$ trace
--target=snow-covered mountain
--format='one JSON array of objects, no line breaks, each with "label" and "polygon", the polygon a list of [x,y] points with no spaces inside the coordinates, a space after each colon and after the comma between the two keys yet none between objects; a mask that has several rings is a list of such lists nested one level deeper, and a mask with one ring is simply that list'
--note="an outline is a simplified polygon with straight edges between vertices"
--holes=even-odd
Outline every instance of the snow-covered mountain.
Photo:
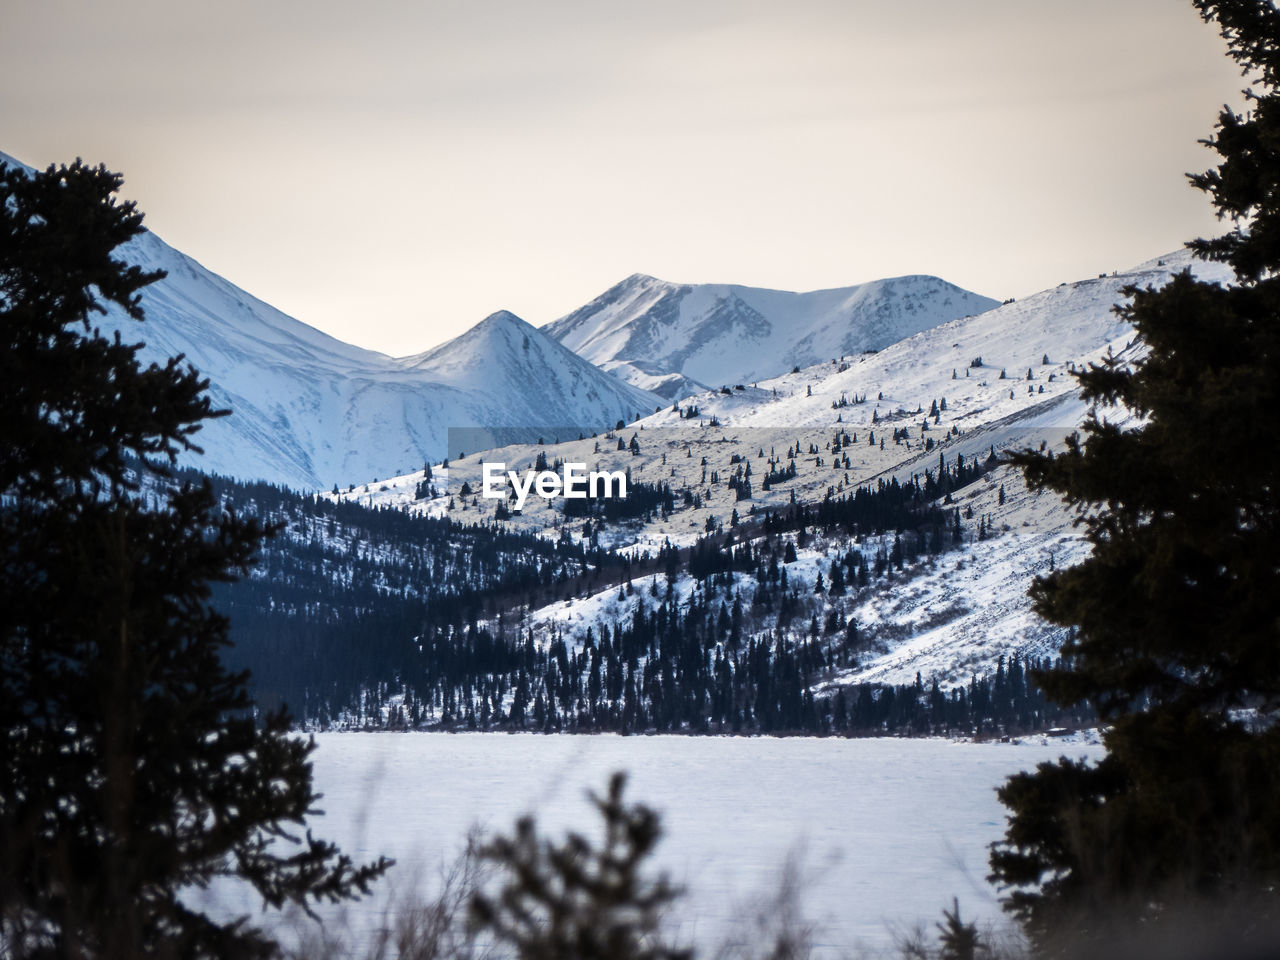
[{"label": "snow-covered mountain", "polygon": [[399,360],[345,344],[287,316],[222,279],[148,233],[131,244],[128,257],[147,268],[163,267],[169,276],[144,291],[145,328],[113,316],[125,336],[146,340],[145,356],[157,359],[181,353],[210,380],[215,404],[233,409],[233,416],[209,423],[199,437],[206,454],[198,463],[203,469],[240,477],[266,479],[296,488],[321,488],[401,472],[422,461],[449,455],[449,430],[487,429],[496,443],[530,438],[527,427],[598,429],[654,408],[655,399],[599,370],[511,314],[497,314],[461,336],[421,356]]},{"label": "snow-covered mountain", "polygon": [[[143,359],[160,361],[180,353],[209,380],[215,407],[232,409],[234,415],[206,423],[196,440],[206,452],[189,462],[203,470],[246,479],[261,479],[299,489],[327,488],[404,472],[426,460],[447,456],[449,430],[484,428],[496,443],[530,438],[528,427],[599,429],[654,409],[658,399],[595,368],[535,328],[508,313],[494,314],[469,332],[422,355],[399,360],[337,340],[273,308],[147,232],[123,248],[123,258],[148,270],[163,269],[168,275],[142,292],[147,321],[140,325],[114,309],[94,322],[105,332],[118,328],[126,342],[144,341]],[[0,153],[0,164],[22,164]]]},{"label": "snow-covered mountain", "polygon": [[[823,500],[893,476],[903,482],[963,459],[970,464],[1002,451],[1057,443],[1081,422],[1087,410],[1069,372],[1111,353],[1122,360],[1141,357],[1142,345],[1114,309],[1127,286],[1159,286],[1185,268],[1210,281],[1228,279],[1229,271],[1180,251],[1110,276],[1067,283],[995,309],[924,330],[876,352],[815,364],[756,384],[693,395],[613,434],[545,446],[513,446],[456,460],[435,480],[442,495],[423,501],[414,500],[420,473],[361,487],[344,496],[361,503],[478,520],[494,516],[493,501],[455,496],[463,481],[478,489],[482,460],[527,468],[537,457],[589,463],[593,469],[628,470],[636,481],[669,484],[675,496],[675,510],[642,523],[597,527],[593,535],[604,545],[632,553],[653,552],[664,542],[691,547],[709,528],[729,529],[733,514]],[[808,588],[851,548],[870,558],[886,544],[825,535],[800,546],[788,573],[803,602],[792,624],[797,636],[835,610],[840,623],[853,616],[866,642],[856,667],[831,678],[828,689],[856,681],[910,682],[917,673],[962,679],[992,668],[999,655],[1049,655],[1061,641],[1061,631],[1033,615],[1026,591],[1033,577],[1084,558],[1088,549],[1060,501],[1051,494],[1030,494],[1017,472],[999,466],[953,494],[947,508],[962,511],[965,530],[960,550],[895,574],[889,582],[825,602]],[[650,591],[625,596],[611,585],[528,613],[539,635],[559,629],[572,638],[599,622],[623,622]],[[507,524],[553,536],[578,535],[556,503],[533,498]],[[727,479],[749,466],[754,485],[750,500],[740,500]],[[796,464],[795,477],[764,487],[770,462]],[[739,574],[734,589],[749,599],[758,586],[749,574]],[[701,587],[682,573],[676,592],[686,598]],[[617,448],[615,439],[638,437],[639,455]],[[766,621],[751,629],[773,630]],[[852,439],[836,448],[835,437]]]},{"label": "snow-covered mountain", "polygon": [[672,400],[709,387],[753,381],[837,357],[877,350],[941,323],[990,310],[997,302],[930,276],[904,276],[843,288],[797,293],[725,284],[678,285],[637,273],[616,285],[590,303],[543,328],[571,350],[633,384]]},{"label": "snow-covered mountain", "polygon": [[[631,420],[653,408],[653,398],[637,390],[619,391],[611,378],[536,328],[508,311],[498,311],[455,339],[423,353],[398,360],[401,365],[433,380],[491,398],[487,407],[475,407],[476,420],[492,429],[533,425],[582,426],[582,411],[604,411],[584,423],[589,430],[622,419]],[[494,391],[494,387],[501,384],[517,386],[516,390]]]}]

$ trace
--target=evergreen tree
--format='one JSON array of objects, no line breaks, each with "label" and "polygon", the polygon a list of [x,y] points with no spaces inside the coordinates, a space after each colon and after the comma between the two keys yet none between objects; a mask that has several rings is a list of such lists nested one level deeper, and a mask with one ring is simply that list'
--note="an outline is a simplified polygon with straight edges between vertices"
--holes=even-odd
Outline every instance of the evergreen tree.
[{"label": "evergreen tree", "polygon": [[975,960],[982,945],[975,924],[961,921],[958,899],[953,899],[952,910],[943,910],[944,922],[936,925],[939,931],[939,960]]},{"label": "evergreen tree", "polygon": [[254,886],[268,906],[347,897],[364,890],[390,864],[357,867],[330,844],[284,832],[302,826],[315,801],[307,758],[313,744],[289,735],[289,716],[275,712],[255,722],[242,675],[222,665],[228,621],[209,607],[210,584],[244,573],[266,531],[260,523],[221,512],[209,485],[178,483],[169,469],[205,419],[215,415],[199,375],[176,359],[143,368],[134,345],[91,329],[90,318],[110,305],[141,321],[141,289],[161,277],[113,257],[117,248],[144,231],[133,204],[115,201],[120,176],[79,163],[31,175],[16,166],[0,170],[0,523],[0,955],[21,957],[258,956],[274,952],[270,940],[246,923],[215,921],[179,898],[179,890],[236,874]]},{"label": "evergreen tree", "polygon": [[1218,169],[1190,178],[1234,226],[1225,236],[1188,244],[1199,256],[1231,265],[1236,281],[1226,286],[1200,282],[1187,270],[1160,289],[1129,289],[1130,304],[1119,309],[1149,351],[1133,365],[1113,358],[1077,374],[1083,396],[1096,404],[1120,404],[1141,417],[1137,426],[1120,427],[1093,414],[1058,457],[1027,451],[1015,456],[1033,490],[1052,489],[1078,510],[1093,552],[1086,562],[1036,581],[1031,591],[1039,614],[1072,629],[1062,668],[1036,677],[1049,698],[1064,706],[1089,701],[1108,724],[1106,759],[1095,765],[1064,760],[1010,780],[1000,794],[1012,813],[1006,839],[992,851],[993,878],[1011,888],[1007,905],[1042,944],[1114,937],[1116,927],[1156,929],[1173,923],[1179,910],[1195,907],[1195,923],[1231,927],[1230,909],[1244,902],[1250,930],[1275,919],[1280,865],[1280,560],[1279,454],[1274,443],[1258,442],[1280,399],[1280,138],[1280,13],[1266,0],[1194,0],[1203,18],[1220,26],[1231,53],[1255,84],[1246,115],[1224,110],[1209,145],[1222,156]]},{"label": "evergreen tree", "polygon": [[664,878],[649,880],[640,870],[661,835],[657,814],[642,805],[628,806],[623,801],[624,776],[616,773],[611,779],[607,797],[591,797],[604,822],[603,840],[597,847],[580,834],[572,833],[559,845],[539,837],[531,817],[519,820],[514,837],[498,837],[479,848],[478,857],[503,869],[503,887],[494,895],[482,891],[472,897],[469,910],[474,925],[511,949],[520,960],[687,960],[692,952],[675,949],[663,941],[661,922],[663,912],[679,894]]}]

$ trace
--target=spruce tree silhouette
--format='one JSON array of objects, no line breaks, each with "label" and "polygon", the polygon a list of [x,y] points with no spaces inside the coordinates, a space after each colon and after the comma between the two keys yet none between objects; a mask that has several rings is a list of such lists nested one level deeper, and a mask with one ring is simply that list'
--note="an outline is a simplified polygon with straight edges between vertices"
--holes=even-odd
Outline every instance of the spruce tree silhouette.
[{"label": "spruce tree silhouette", "polygon": [[1061,705],[1090,701],[1106,724],[1107,757],[1096,765],[1063,760],[1009,780],[999,795],[1012,814],[1005,839],[992,850],[993,879],[1008,888],[1007,906],[1041,946],[1110,942],[1139,926],[1156,931],[1192,911],[1197,925],[1256,929],[1276,919],[1280,857],[1280,521],[1280,448],[1265,437],[1280,394],[1280,13],[1267,0],[1195,0],[1203,19],[1219,26],[1231,54],[1254,85],[1244,115],[1224,108],[1209,145],[1222,157],[1217,169],[1189,178],[1233,226],[1224,236],[1187,244],[1198,256],[1231,265],[1235,282],[1220,287],[1183,272],[1161,289],[1127,289],[1131,301],[1117,311],[1132,324],[1147,353],[1133,364],[1112,356],[1077,375],[1083,397],[1099,405],[1117,404],[1137,415],[1136,425],[1119,426],[1095,411],[1059,456],[1027,450],[1013,457],[1033,490],[1053,490],[1076,509],[1093,551],[1087,561],[1036,581],[1031,592],[1039,615],[1072,628],[1063,668],[1036,677],[1049,697]]},{"label": "spruce tree silhouette", "polygon": [[284,712],[254,719],[244,674],[229,673],[220,660],[229,624],[209,606],[209,585],[245,573],[266,531],[258,521],[223,513],[208,486],[179,485],[168,471],[206,419],[215,416],[202,378],[179,358],[143,367],[138,346],[92,328],[91,318],[113,304],[140,322],[142,289],[163,275],[125,264],[120,248],[145,231],[133,204],[116,201],[120,176],[79,162],[33,174],[13,165],[0,169],[0,671],[0,956],[96,958],[268,956],[275,951],[270,938],[246,922],[213,920],[178,894],[223,875],[244,878],[270,907],[357,896],[391,864],[358,865],[304,828],[316,801],[308,756],[314,745],[292,735]]}]

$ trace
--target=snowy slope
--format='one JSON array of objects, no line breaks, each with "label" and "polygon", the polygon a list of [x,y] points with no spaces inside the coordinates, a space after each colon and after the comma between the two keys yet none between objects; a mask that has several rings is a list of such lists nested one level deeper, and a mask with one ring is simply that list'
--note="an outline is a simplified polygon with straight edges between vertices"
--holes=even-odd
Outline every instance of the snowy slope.
[{"label": "snowy slope", "polygon": [[[466,334],[437,348],[426,358],[397,360],[336,341],[247,295],[148,234],[131,244],[131,260],[166,269],[170,275],[144,292],[147,326],[140,334],[114,316],[126,335],[147,340],[147,356],[158,359],[182,352],[210,380],[215,401],[235,413],[206,427],[201,439],[206,451],[201,468],[240,477],[266,479],[296,488],[322,488],[403,471],[424,460],[446,456],[450,428],[561,426],[603,427],[655,406],[653,398],[599,371],[513,316],[500,325],[484,320],[475,336]],[[532,345],[518,350],[503,350],[499,340],[513,339]]]},{"label": "snowy slope", "polygon": [[[679,413],[670,406],[619,431],[540,447],[519,445],[467,456],[434,478],[442,495],[424,501],[413,500],[418,475],[353,490],[350,499],[475,521],[493,517],[494,501],[456,496],[464,480],[478,490],[481,462],[500,460],[513,467],[528,467],[538,454],[609,470],[630,469],[635,480],[671,485],[678,505],[670,517],[596,529],[601,544],[633,553],[655,551],[665,541],[687,547],[704,534],[709,521],[727,529],[732,513],[812,501],[890,476],[905,480],[963,456],[968,463],[989,453],[1059,442],[1088,412],[1069,372],[1110,353],[1123,359],[1139,358],[1143,347],[1113,309],[1126,285],[1158,286],[1187,266],[1207,280],[1225,280],[1225,270],[1178,252],[1117,275],[1060,285],[1015,303],[915,334],[874,354],[818,364],[737,390],[705,392],[682,401]],[[963,548],[835,601],[803,595],[796,630],[832,609],[855,619],[868,643],[856,667],[831,682],[910,682],[917,672],[961,679],[990,669],[998,655],[1048,655],[1061,643],[1062,631],[1034,617],[1025,591],[1034,576],[1080,561],[1088,550],[1056,497],[1030,494],[1013,471],[1000,468],[954,494],[954,506],[967,514]],[[594,623],[619,621],[648,590],[620,599],[615,585],[527,613],[541,636],[558,624],[572,637]],[[818,573],[852,546],[870,558],[882,545],[820,539],[799,549],[791,581],[812,586]],[[509,526],[580,537],[581,524],[565,522],[557,506],[534,497]],[[796,449],[797,476],[764,492],[760,483],[772,454],[783,464]],[[752,500],[738,501],[725,479],[749,462],[755,480]],[[839,432],[856,438],[835,461],[831,441]],[[740,574],[735,588],[748,598],[755,587],[749,576]],[[696,584],[683,576],[675,591],[687,601]],[[636,435],[640,456],[615,448]],[[697,496],[696,507],[682,504],[685,490]],[[936,420],[927,414],[935,400],[942,407]]]},{"label": "snowy slope", "polygon": [[[786,503],[792,489],[802,501],[820,499],[833,484],[846,488],[882,476],[906,477],[936,463],[937,453],[925,449],[930,440],[950,458],[959,453],[969,457],[1062,435],[1079,424],[1086,411],[1069,371],[1112,352],[1122,358],[1139,356],[1132,329],[1113,312],[1126,285],[1159,285],[1188,265],[1211,280],[1226,276],[1221,266],[1201,263],[1181,251],[1112,276],[1065,284],[973,317],[959,319],[909,337],[878,352],[815,365],[743,388],[695,394],[616,432],[544,446],[520,445],[475,453],[451,464],[454,480],[478,481],[482,460],[503,460],[513,467],[531,464],[538,454],[615,469],[630,468],[638,480],[664,479],[674,487],[699,486],[703,456],[710,471],[728,472],[733,454],[756,459],[760,448],[816,445],[828,462],[831,437],[839,430],[858,435],[859,441],[843,450],[851,465],[836,476],[827,462],[821,470],[803,469],[814,457],[801,457],[798,479],[767,493],[757,489],[752,504]],[[427,509],[432,505],[412,503],[413,474],[369,500],[373,504]],[[557,521],[537,505],[512,523],[534,528]],[[727,516],[734,500],[720,489],[705,498],[717,515]],[[615,450],[616,437],[628,438],[639,435],[641,456]],[[946,402],[936,422],[926,414],[934,400]],[[676,535],[674,529],[654,527],[640,537]],[[897,444],[889,436],[895,428],[907,428],[911,435]],[[872,433],[888,441],[883,448],[866,443]],[[693,513],[692,519],[704,521],[706,511]],[[681,416],[696,407],[696,417]]]},{"label": "snowy slope", "polygon": [[[571,350],[629,381],[672,399],[692,393],[684,378],[709,386],[749,382],[828,359],[883,348],[914,333],[963,316],[980,313],[996,305],[996,301],[963,290],[934,277],[912,276],[881,280],[845,288],[797,293],[731,285],[677,285],[638,273],[617,284],[594,301],[544,328]],[[659,385],[650,378],[675,375],[680,378]]]},{"label": "snowy slope", "polygon": [[[147,322],[141,326],[114,309],[94,322],[105,332],[118,329],[127,342],[145,341],[144,360],[162,361],[180,353],[208,379],[216,407],[233,409],[234,415],[207,423],[197,439],[206,453],[191,464],[205,470],[248,479],[261,479],[300,489],[321,488],[404,472],[427,459],[445,457],[449,428],[465,427],[578,425],[595,429],[655,408],[655,398],[594,368],[530,326],[507,314],[482,322],[475,330],[420,357],[401,360],[346,344],[288,316],[241,290],[148,232],[124,247],[124,258],[146,269],[163,269],[169,275],[142,293]],[[0,164],[19,163],[0,153]],[[499,355],[502,375],[494,376]]]}]

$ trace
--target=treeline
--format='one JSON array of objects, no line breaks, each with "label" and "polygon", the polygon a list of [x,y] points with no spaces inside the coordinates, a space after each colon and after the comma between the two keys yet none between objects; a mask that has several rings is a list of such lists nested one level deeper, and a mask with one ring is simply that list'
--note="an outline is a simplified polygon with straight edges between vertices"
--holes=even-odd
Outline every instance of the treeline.
[{"label": "treeline", "polygon": [[564,498],[561,509],[566,520],[593,518],[605,523],[619,523],[631,520],[648,520],[658,515],[665,519],[675,510],[675,498],[668,484],[631,481],[628,473],[627,495],[623,497],[615,495],[588,495],[582,498]]},{"label": "treeline", "polygon": [[[551,540],[492,524],[463,525],[446,518],[415,517],[394,509],[377,509],[300,494],[268,484],[212,478],[215,491],[230,510],[259,517],[279,528],[276,536],[266,542],[250,576],[230,584],[214,584],[211,604],[230,619],[233,646],[223,654],[231,667],[250,670],[256,699],[267,706],[286,701],[297,713],[323,702],[337,711],[359,701],[362,690],[397,676],[421,657],[421,638],[495,616],[501,608],[557,595],[561,586],[607,576],[624,577],[645,560],[634,561],[567,538]],[[179,479],[197,482],[204,476],[184,471]]]},{"label": "treeline", "polygon": [[[251,578],[215,587],[214,604],[230,618],[234,647],[225,654],[230,666],[251,671],[255,695],[262,705],[288,704],[300,721],[321,728],[341,725],[535,730],[881,734],[1037,729],[1071,720],[1048,712],[1016,660],[968,690],[867,685],[833,688],[828,682],[882,648],[844,613],[844,595],[867,589],[897,589],[895,574],[961,542],[961,513],[937,504],[993,464],[939,457],[938,469],[904,482],[891,479],[810,505],[796,504],[708,535],[688,549],[664,545],[655,556],[625,558],[593,546],[593,538],[549,540],[495,523],[470,525],[293,493],[271,485],[215,479],[215,488],[229,506],[279,525]],[[569,637],[510,619],[510,612],[611,588],[632,611],[625,620]],[[795,574],[797,553],[817,537],[847,545],[804,577]],[[663,485],[641,490],[644,510],[671,510],[670,490]],[[691,597],[680,600],[674,588],[686,574],[696,582]],[[1014,694],[1004,697],[1005,673]]]},{"label": "treeline", "polygon": [[[944,690],[935,679],[926,684],[919,675],[909,684],[818,685],[833,675],[844,642],[856,643],[856,631],[838,644],[825,644],[814,634],[794,641],[785,637],[741,635],[742,609],[696,602],[686,612],[664,602],[649,610],[640,605],[628,622],[588,630],[580,645],[557,635],[544,647],[528,631],[512,636],[473,627],[455,636],[436,635],[429,643],[434,653],[398,682],[378,684],[344,714],[343,724],[363,729],[424,729],[499,731],[883,736],[908,735],[998,736],[1095,723],[1088,707],[1065,710],[1046,702],[1030,673],[1053,666],[1046,660],[1001,659],[994,674]],[[332,713],[306,717],[318,727],[333,725]]]},{"label": "treeline", "polygon": [[896,478],[878,480],[875,486],[863,485],[848,493],[837,495],[832,491],[820,501],[810,504],[799,503],[766,513],[762,522],[763,532],[772,533],[815,527],[830,533],[841,533],[851,537],[871,535],[893,530],[901,532],[914,531],[931,543],[930,552],[941,552],[945,534],[958,543],[961,517],[958,509],[950,506],[952,493],[970,484],[995,468],[1000,463],[992,450],[984,460],[957,455],[949,465],[941,452],[936,470],[925,470],[923,476],[916,474],[903,483]]},{"label": "treeline", "polygon": [[[618,599],[631,608],[627,616],[568,637],[556,627],[537,630],[525,623],[436,627],[413,639],[393,675],[367,686],[349,688],[344,699],[335,686],[302,705],[301,718],[316,727],[353,726],[358,728],[768,734],[907,735],[989,735],[1026,732],[1088,721],[1090,711],[1064,711],[1047,705],[1027,672],[1048,664],[1001,660],[994,674],[944,691],[934,679],[902,685],[832,683],[842,672],[878,650],[875,637],[842,612],[841,596],[868,575],[869,563],[857,549],[833,558],[812,582],[788,569],[787,557],[795,558],[791,538],[770,538],[734,547],[726,554],[739,569],[708,574],[686,599],[677,594],[676,581],[656,575],[645,584],[620,586]],[[659,560],[679,556],[668,547]],[[752,629],[761,622],[774,624],[770,630]]]}]

